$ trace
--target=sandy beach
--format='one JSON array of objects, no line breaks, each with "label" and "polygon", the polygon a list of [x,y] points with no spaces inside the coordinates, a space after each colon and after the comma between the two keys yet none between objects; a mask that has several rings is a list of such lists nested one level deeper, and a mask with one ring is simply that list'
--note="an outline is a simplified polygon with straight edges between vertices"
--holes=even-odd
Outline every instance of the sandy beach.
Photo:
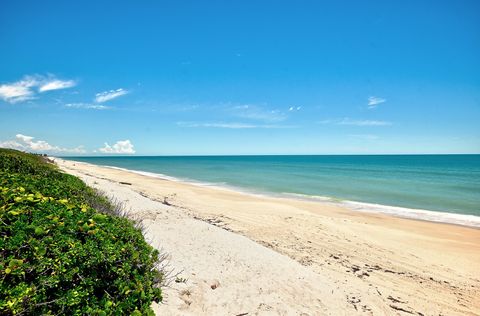
[{"label": "sandy beach", "polygon": [[142,221],[146,228],[146,237],[152,245],[169,254],[170,268],[182,278],[182,282],[173,282],[164,291],[164,302],[154,307],[158,315],[350,315],[354,314],[377,315],[480,315],[480,230],[469,227],[398,218],[376,213],[356,212],[335,204],[275,197],[256,196],[225,189],[208,187],[142,175],[122,170],[54,158],[61,169],[82,179],[88,184],[125,203],[131,217]]}]

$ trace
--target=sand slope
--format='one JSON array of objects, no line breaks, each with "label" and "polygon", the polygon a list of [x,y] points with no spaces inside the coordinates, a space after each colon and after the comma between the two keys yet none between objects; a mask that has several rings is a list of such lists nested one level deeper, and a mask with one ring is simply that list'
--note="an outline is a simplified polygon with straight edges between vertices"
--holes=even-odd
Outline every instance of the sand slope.
[{"label": "sand slope", "polygon": [[480,229],[394,218],[383,215],[353,212],[332,204],[253,196],[226,190],[196,186],[189,184],[148,177],[125,171],[56,159],[61,168],[80,177],[88,183],[126,202],[132,210],[130,215],[142,219],[147,228],[147,235],[153,245],[164,248],[171,256],[171,266],[187,279],[186,283],[172,283],[172,287],[167,289],[165,303],[157,307],[160,315],[210,315],[267,314],[349,315],[353,314],[446,315],[480,315],[480,304],[475,294],[480,292]]}]

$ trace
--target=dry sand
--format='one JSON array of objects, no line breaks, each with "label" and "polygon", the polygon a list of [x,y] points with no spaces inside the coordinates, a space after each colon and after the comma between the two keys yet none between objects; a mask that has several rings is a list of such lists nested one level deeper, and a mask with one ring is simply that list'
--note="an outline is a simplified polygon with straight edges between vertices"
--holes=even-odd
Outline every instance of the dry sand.
[{"label": "dry sand", "polygon": [[223,189],[204,187],[181,182],[145,176],[126,171],[54,158],[58,165],[67,172],[78,176],[91,186],[99,189],[127,204],[131,216],[143,221],[150,244],[169,253],[171,267],[187,281],[183,283],[173,282],[165,291],[164,303],[154,307],[158,315],[350,315],[355,314],[380,315],[480,315],[480,230],[466,227],[397,218],[375,213],[355,212],[335,204],[280,198],[255,196]]}]

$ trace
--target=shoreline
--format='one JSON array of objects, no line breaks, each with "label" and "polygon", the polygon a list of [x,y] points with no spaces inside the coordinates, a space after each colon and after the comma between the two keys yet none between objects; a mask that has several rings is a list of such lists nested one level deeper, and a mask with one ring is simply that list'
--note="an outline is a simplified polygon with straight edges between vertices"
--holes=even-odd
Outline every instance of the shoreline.
[{"label": "shoreline", "polygon": [[[294,193],[258,192],[245,188],[235,187],[230,185],[204,182],[192,179],[183,179],[159,173],[124,168],[113,166],[92,164],[97,166],[135,173],[144,176],[193,185],[197,186],[230,191],[256,197],[264,197],[293,199],[301,201],[306,201],[329,204],[336,206],[343,207],[355,212],[379,213],[394,217],[422,221],[462,226],[480,229],[480,216],[468,214],[455,213],[397,206],[349,200],[338,200],[334,198],[326,196],[318,196]],[[67,159],[71,162],[76,160]],[[86,163],[77,161],[77,163]]]},{"label": "shoreline", "polygon": [[[186,305],[179,300],[175,308],[181,306],[181,311],[162,313],[171,315],[190,314],[232,314],[235,309],[218,309],[217,299],[225,299],[224,308],[237,308],[248,297],[252,304],[246,310],[258,315],[272,294],[281,301],[267,303],[276,314],[290,314],[282,311],[305,311],[320,315],[381,314],[395,314],[401,311],[412,314],[480,315],[480,302],[475,298],[480,289],[480,273],[477,267],[480,260],[480,229],[471,227],[401,218],[384,214],[354,211],[334,204],[275,197],[250,195],[231,190],[189,184],[91,164],[55,158],[56,163],[65,171],[81,178],[90,185],[98,188],[128,204],[151,232],[148,237],[160,247],[170,240],[172,247],[167,247],[173,259],[184,256],[176,266],[193,273],[188,290],[196,291],[198,300]],[[210,301],[211,289],[199,286],[209,281],[195,279],[206,269],[214,269],[223,291],[215,291],[216,298]],[[169,212],[144,210],[149,204],[155,204],[159,209],[168,208]],[[183,218],[190,223],[170,227],[178,218]],[[267,284],[273,285],[272,292],[265,296]],[[238,237],[247,238],[240,247]],[[259,269],[251,276],[253,265]],[[301,274],[289,275],[291,269]],[[282,273],[287,273],[288,283],[283,278]],[[313,306],[305,310],[300,306]],[[131,204],[138,199],[142,199],[136,204]],[[175,214],[173,219],[168,213]]]}]

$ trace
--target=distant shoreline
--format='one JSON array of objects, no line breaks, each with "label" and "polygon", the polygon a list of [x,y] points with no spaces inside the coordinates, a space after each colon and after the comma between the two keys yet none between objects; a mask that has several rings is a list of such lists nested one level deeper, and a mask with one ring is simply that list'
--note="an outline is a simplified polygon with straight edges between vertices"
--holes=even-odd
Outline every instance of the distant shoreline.
[{"label": "distant shoreline", "polygon": [[[252,189],[246,189],[224,184],[211,183],[188,179],[182,179],[164,174],[107,165],[98,165],[98,166],[130,172],[139,174],[145,176],[199,186],[233,191],[239,193],[253,196],[291,199],[331,204],[349,209],[356,212],[379,213],[400,218],[448,224],[457,225],[480,229],[480,216],[448,212],[437,211],[396,206],[347,200],[340,200],[326,196],[317,196],[285,192],[284,193],[266,192],[259,192]],[[72,159],[69,156],[68,160],[73,161],[77,161]],[[85,163],[81,161],[76,162]]]}]

